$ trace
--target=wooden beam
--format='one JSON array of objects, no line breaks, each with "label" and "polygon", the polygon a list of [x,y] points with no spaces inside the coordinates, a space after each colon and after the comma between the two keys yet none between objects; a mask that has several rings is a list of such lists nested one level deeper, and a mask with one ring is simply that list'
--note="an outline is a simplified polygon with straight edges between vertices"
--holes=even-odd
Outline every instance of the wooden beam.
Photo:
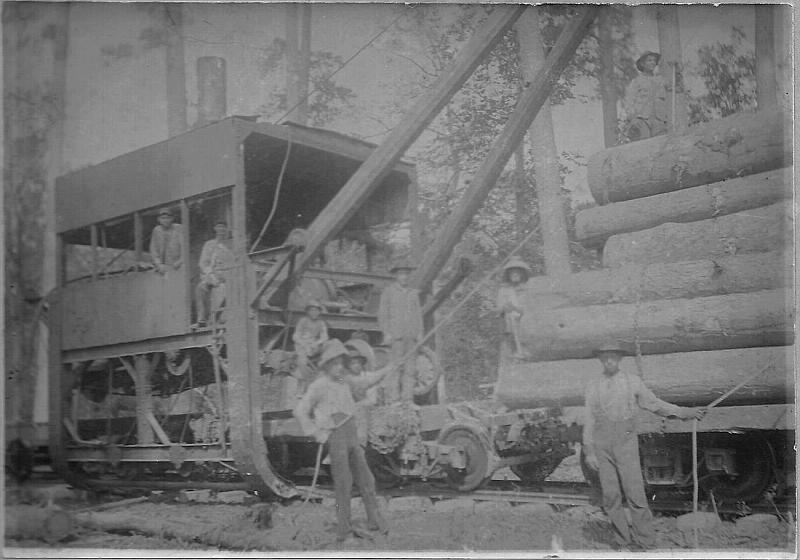
[{"label": "wooden beam", "polygon": [[296,264],[296,273],[301,273],[313,260],[319,250],[340,231],[368,196],[373,192],[403,154],[460,88],[487,54],[491,51],[522,13],[525,6],[498,6],[465,45],[432,87],[416,103],[386,138],[380,146],[376,148],[308,228],[308,241],[305,251]]},{"label": "wooden beam", "polygon": [[467,192],[438,235],[432,247],[427,252],[413,279],[416,286],[425,292],[448,258],[492,188],[513,151],[520,142],[549,96],[555,82],[583,39],[598,10],[595,6],[579,8],[578,13],[567,23],[558,40],[527,90],[523,94],[505,127],[494,143],[485,161],[474,177]]},{"label": "wooden beam", "polygon": [[661,51],[660,72],[670,88],[670,96],[668,106],[668,120],[667,124],[668,132],[681,132],[687,127],[688,117],[685,97],[682,93],[680,74],[682,70],[682,61],[681,44],[677,5],[664,4],[656,7],[659,47]]},{"label": "wooden beam", "polygon": [[600,83],[603,119],[604,143],[605,148],[617,145],[617,123],[618,119],[617,102],[617,91],[614,82],[614,60],[613,53],[614,43],[612,37],[612,5],[601,7],[598,17],[598,44],[600,68],[599,79]]},{"label": "wooden beam", "polygon": [[469,274],[473,267],[472,262],[464,256],[459,260],[458,269],[456,272],[444,286],[442,286],[430,300],[426,302],[422,310],[423,317],[427,317],[435,312],[457,288]]},{"label": "wooden beam", "polygon": [[755,5],[754,9],[755,13],[755,62],[757,105],[759,110],[776,107],[778,102],[776,72],[775,43],[775,24],[774,15],[776,11],[773,6],[765,5]]}]

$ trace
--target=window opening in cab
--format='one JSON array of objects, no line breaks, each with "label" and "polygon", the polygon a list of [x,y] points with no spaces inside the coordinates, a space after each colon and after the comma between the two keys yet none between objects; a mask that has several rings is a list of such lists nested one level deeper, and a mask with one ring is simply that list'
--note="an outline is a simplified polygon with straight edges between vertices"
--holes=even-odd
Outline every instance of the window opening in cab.
[{"label": "window opening in cab", "polygon": [[72,282],[83,279],[91,279],[96,273],[94,250],[92,244],[92,239],[91,226],[81,228],[69,231],[62,234],[63,251],[63,277],[65,282]]},{"label": "window opening in cab", "polygon": [[138,270],[138,262],[136,252],[135,230],[133,216],[127,216],[96,225],[98,244],[96,253],[97,257],[97,278],[104,278]]}]

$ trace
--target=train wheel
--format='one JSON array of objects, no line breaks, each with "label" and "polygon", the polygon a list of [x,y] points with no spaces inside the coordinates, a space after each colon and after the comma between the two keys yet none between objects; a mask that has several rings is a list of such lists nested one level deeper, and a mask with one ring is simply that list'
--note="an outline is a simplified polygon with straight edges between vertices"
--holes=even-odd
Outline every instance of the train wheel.
[{"label": "train wheel", "polygon": [[713,473],[704,476],[698,481],[705,491],[713,491],[715,498],[748,501],[759,499],[771,481],[772,477],[772,469],[770,465],[770,451],[766,442],[756,438],[747,438],[746,440],[738,442],[732,447],[735,451],[734,461],[737,475],[721,474]]},{"label": "train wheel", "polygon": [[482,439],[476,432],[474,428],[463,425],[457,425],[445,430],[439,438],[440,444],[452,446],[461,446],[464,450],[466,458],[466,467],[462,469],[456,469],[448,466],[444,468],[445,476],[448,485],[453,489],[465,492],[474,490],[481,486],[489,477],[489,451]]},{"label": "train wheel", "polygon": [[442,369],[434,351],[426,347],[421,347],[416,360],[416,377],[413,391],[414,397],[421,397],[429,394],[435,388],[442,373]]}]

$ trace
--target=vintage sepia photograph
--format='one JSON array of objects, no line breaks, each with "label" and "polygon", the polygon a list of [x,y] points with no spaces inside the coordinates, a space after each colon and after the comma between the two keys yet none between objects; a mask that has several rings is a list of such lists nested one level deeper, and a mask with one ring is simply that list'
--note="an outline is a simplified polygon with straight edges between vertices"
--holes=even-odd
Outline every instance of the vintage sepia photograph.
[{"label": "vintage sepia photograph", "polygon": [[793,163],[795,4],[622,4],[11,1],[2,1],[3,316],[4,414],[3,557],[240,557],[797,558]]}]

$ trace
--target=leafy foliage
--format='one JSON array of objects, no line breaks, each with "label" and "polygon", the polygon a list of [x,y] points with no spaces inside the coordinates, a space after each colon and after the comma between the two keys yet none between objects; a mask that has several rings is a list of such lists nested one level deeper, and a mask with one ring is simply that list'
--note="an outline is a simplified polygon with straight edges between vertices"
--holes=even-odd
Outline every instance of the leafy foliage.
[{"label": "leafy foliage", "polygon": [[730,42],[719,42],[702,46],[698,52],[698,62],[696,72],[702,79],[706,89],[705,93],[691,100],[689,110],[691,122],[695,123],[723,117],[736,113],[756,109],[755,53],[751,50],[745,50],[744,40],[747,36],[741,29],[735,27],[731,34]]},{"label": "leafy foliage", "polygon": [[[333,119],[345,110],[351,108],[356,95],[351,89],[340,85],[330,76],[343,65],[343,58],[328,51],[313,51],[310,56],[309,87],[309,123],[313,126],[322,126]],[[273,85],[267,95],[267,99],[257,110],[270,118],[279,118],[281,114],[290,109],[287,103],[287,92],[282,84],[286,84],[286,69],[282,63],[286,55],[286,41],[277,37],[259,60],[259,70],[265,82]]]}]

